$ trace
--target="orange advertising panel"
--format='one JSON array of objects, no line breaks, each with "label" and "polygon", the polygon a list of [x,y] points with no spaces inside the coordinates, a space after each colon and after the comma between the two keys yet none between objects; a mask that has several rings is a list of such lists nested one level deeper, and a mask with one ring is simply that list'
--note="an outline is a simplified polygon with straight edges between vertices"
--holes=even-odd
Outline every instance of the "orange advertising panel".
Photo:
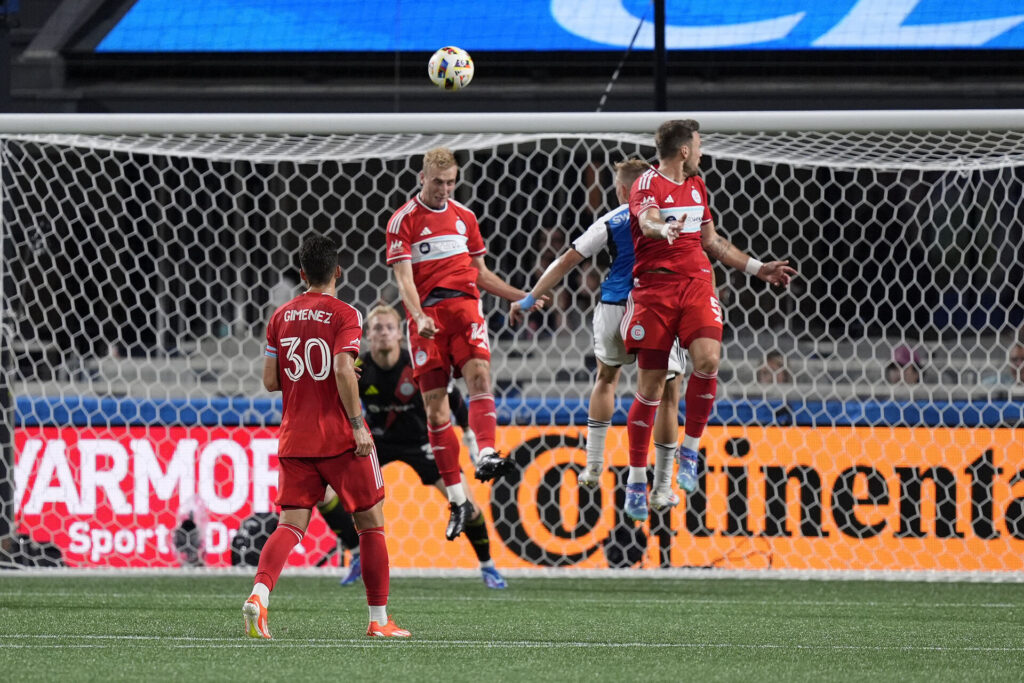
[{"label": "orange advertising panel", "polygon": [[[609,431],[606,456],[607,471],[598,491],[579,490],[575,474],[585,462],[581,429],[571,427],[499,427],[499,448],[513,455],[521,469],[511,477],[492,485],[473,482],[471,470],[465,474],[493,526],[491,550],[500,567],[702,567],[856,570],[962,570],[1019,571],[1024,569],[1024,445],[1020,429],[709,427],[701,441],[707,458],[700,487],[673,510],[653,514],[642,526],[627,521],[620,512],[627,465],[626,429],[618,426]],[[398,463],[384,467],[388,496],[385,508],[392,567],[475,567],[475,557],[467,542],[446,542],[441,533],[448,514],[441,494],[423,487],[411,469]]]}]

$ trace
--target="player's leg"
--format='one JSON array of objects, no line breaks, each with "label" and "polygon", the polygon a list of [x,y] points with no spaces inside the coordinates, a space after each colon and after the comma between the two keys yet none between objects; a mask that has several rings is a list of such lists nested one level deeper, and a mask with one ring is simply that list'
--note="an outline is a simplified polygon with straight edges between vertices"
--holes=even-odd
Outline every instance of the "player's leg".
[{"label": "player's leg", "polygon": [[399,628],[387,614],[387,604],[390,580],[389,557],[384,528],[384,518],[381,500],[369,509],[353,512],[353,518],[358,534],[364,570],[364,583],[369,611],[369,623],[366,635],[373,637],[407,637],[411,635],[409,631]]},{"label": "player's leg", "polygon": [[[472,515],[467,521],[465,527],[465,535],[478,559],[482,578],[487,586],[494,589],[503,589],[507,587],[507,583],[496,567],[491,556],[489,535],[485,517],[480,508],[476,505],[468,486],[464,483],[466,496],[473,505]],[[443,481],[438,479],[432,485],[445,494]]]},{"label": "player's leg", "polygon": [[614,410],[615,391],[622,367],[607,365],[598,358],[596,376],[589,402],[586,443],[586,468],[580,475],[578,480],[581,485],[591,488],[598,486],[604,469],[604,455],[607,433],[610,426]]},{"label": "player's leg", "polygon": [[469,425],[475,434],[480,449],[475,468],[475,475],[478,480],[485,481],[495,478],[509,471],[513,465],[512,461],[498,453],[495,448],[496,426],[496,408],[491,386],[490,364],[488,359],[474,357],[465,361],[460,369],[466,382],[469,406]]},{"label": "player's leg", "polygon": [[637,391],[627,417],[627,433],[629,445],[629,471],[627,486],[625,511],[633,520],[643,520],[647,518],[647,473],[648,451],[657,411],[660,404],[666,381],[668,353],[647,349],[639,349],[638,354],[638,368]]},{"label": "player's leg", "polygon": [[[469,415],[467,406],[465,400],[459,400],[454,405],[450,404],[452,415],[452,422],[461,429],[463,433],[462,442],[466,448],[470,457],[471,462],[475,465],[478,459],[479,453],[479,445],[474,432],[469,425]],[[451,399],[452,393],[452,387],[455,381],[453,378],[448,387],[449,396]]]},{"label": "player's leg", "polygon": [[671,486],[672,468],[676,454],[679,428],[678,421],[678,412],[681,378],[681,372],[676,372],[670,362],[670,372],[673,376],[665,382],[660,405],[655,416],[654,439],[655,452],[654,483],[651,494],[651,507],[658,510],[678,505],[680,501],[679,496],[673,491]]},{"label": "player's leg", "polygon": [[699,443],[711,414],[717,389],[717,375],[720,361],[721,347],[720,339],[706,338],[697,338],[690,343],[689,354],[693,364],[693,370],[687,384],[685,399],[685,415],[684,438],[678,454],[679,468],[676,481],[683,490],[690,492],[696,489],[699,460]]},{"label": "player's leg", "polygon": [[340,585],[344,586],[353,585],[361,578],[361,564],[358,537],[354,524],[351,517],[341,504],[340,499],[331,487],[328,488],[325,500],[317,504],[317,508],[329,528],[333,531],[340,541],[342,546],[342,551],[349,550],[350,558],[348,569],[340,581]]},{"label": "player's leg", "polygon": [[282,508],[278,524],[261,551],[253,588],[243,607],[246,635],[259,638],[270,638],[267,617],[270,593],[274,588],[291,551],[302,539],[309,522],[312,507],[324,498],[326,484],[317,469],[314,459],[300,458],[279,458],[279,489],[275,503]]},{"label": "player's leg", "polygon": [[437,377],[432,387],[424,391],[423,395],[428,425],[428,437],[438,470],[444,484],[446,496],[449,501],[449,517],[446,527],[445,535],[448,540],[453,540],[462,533],[472,510],[472,504],[465,495],[459,458],[460,445],[452,424],[446,389],[447,379],[439,386],[435,384],[443,378]]}]

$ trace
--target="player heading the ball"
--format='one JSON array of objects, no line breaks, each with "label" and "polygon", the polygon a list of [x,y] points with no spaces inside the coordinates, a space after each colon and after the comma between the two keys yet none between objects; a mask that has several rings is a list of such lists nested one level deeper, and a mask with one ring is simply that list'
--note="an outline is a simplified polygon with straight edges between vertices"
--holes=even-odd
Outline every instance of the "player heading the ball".
[{"label": "player heading the ball", "polygon": [[[469,423],[481,448],[475,466],[477,480],[488,481],[508,471],[514,464],[495,450],[496,412],[491,386],[489,338],[480,298],[480,289],[512,302],[523,298],[527,293],[510,285],[486,266],[484,259],[486,250],[475,213],[451,197],[457,182],[459,167],[453,154],[448,148],[435,148],[425,152],[419,177],[422,189],[394,213],[387,225],[385,262],[393,268],[408,320],[409,349],[413,362],[413,374],[422,393],[427,416],[429,441],[449,499],[450,515],[445,537],[451,540],[460,535],[473,514],[473,505],[465,496],[459,459],[460,445],[451,424],[446,388],[454,368],[464,377],[468,388]],[[545,301],[537,301],[533,308],[541,308]]]}]

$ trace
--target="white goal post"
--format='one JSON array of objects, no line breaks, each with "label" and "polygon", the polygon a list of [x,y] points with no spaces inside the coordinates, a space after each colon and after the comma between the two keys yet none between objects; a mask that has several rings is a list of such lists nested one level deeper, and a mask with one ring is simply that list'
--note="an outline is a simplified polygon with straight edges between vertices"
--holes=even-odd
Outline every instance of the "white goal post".
[{"label": "white goal post", "polygon": [[[706,457],[699,490],[640,528],[626,522],[620,510],[626,461],[624,417],[636,377],[624,370],[602,487],[593,493],[576,488],[594,366],[590,319],[608,256],[581,265],[555,293],[552,309],[514,330],[505,323],[507,304],[487,295],[500,444],[520,466],[507,481],[472,488],[488,519],[498,566],[526,570],[674,569],[863,572],[869,575],[911,571],[1020,576],[1024,542],[1024,372],[1017,376],[1016,349],[1024,350],[1024,111],[1018,110],[497,114],[266,115],[262,114],[0,115],[0,307],[3,395],[11,397],[0,432],[0,561],[16,566],[177,568],[182,562],[182,519],[201,520],[199,561],[214,568],[245,561],[244,519],[264,523],[276,488],[276,430],[280,405],[260,386],[261,341],[268,312],[297,291],[296,249],[304,234],[326,232],[342,245],[340,297],[363,310],[398,298],[383,256],[383,227],[391,213],[416,192],[419,158],[431,146],[452,147],[461,166],[457,198],[478,213],[492,268],[518,286],[527,286],[591,223],[614,206],[611,164],[632,156],[654,161],[653,132],[664,119],[693,118],[700,121],[711,206],[719,231],[758,259],[789,258],[801,275],[783,292],[716,264],[715,275],[727,325],[716,410],[702,443]],[[385,466],[392,567],[413,571],[468,570],[476,562],[468,544],[443,541],[444,501],[404,465]],[[293,564],[335,566],[344,554],[318,517]]]}]

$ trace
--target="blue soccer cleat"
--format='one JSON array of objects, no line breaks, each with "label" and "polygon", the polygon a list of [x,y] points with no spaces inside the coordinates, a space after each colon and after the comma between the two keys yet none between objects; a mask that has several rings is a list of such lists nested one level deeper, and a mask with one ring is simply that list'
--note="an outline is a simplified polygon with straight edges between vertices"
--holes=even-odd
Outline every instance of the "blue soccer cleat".
[{"label": "blue soccer cleat", "polygon": [[695,451],[680,447],[678,450],[676,457],[678,464],[678,470],[676,480],[679,488],[688,493],[692,492],[697,489],[698,481],[698,474],[699,454]]},{"label": "blue soccer cleat", "polygon": [[351,558],[351,562],[347,573],[340,581],[340,586],[349,586],[354,584],[361,579],[361,566],[360,555],[356,555]]},{"label": "blue soccer cleat", "polygon": [[481,575],[484,582],[487,587],[493,589],[503,589],[507,588],[507,583],[495,567],[481,567]]},{"label": "blue soccer cleat", "polygon": [[627,487],[625,503],[625,511],[628,516],[634,520],[639,521],[643,521],[647,519],[648,513],[647,488],[646,483],[629,483]]}]

